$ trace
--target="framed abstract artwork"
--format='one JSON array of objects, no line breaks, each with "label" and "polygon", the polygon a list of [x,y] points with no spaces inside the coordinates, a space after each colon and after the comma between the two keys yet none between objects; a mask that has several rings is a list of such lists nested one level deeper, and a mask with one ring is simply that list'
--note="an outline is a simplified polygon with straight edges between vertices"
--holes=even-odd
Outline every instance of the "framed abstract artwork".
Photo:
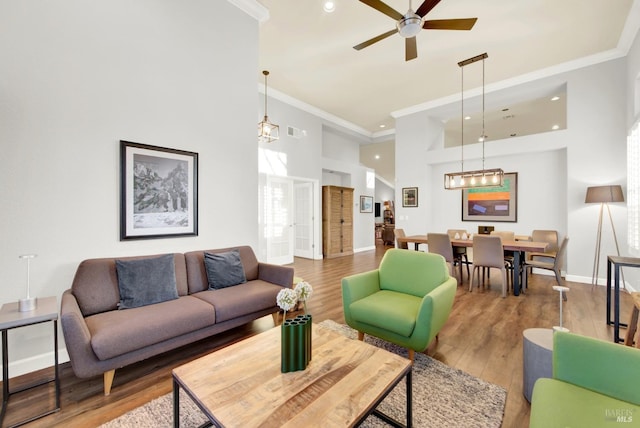
[{"label": "framed abstract artwork", "polygon": [[373,213],[373,197],[369,196],[360,196],[360,212],[363,213]]},{"label": "framed abstract artwork", "polygon": [[407,188],[402,188],[402,207],[418,207],[418,187],[409,187]]},{"label": "framed abstract artwork", "polygon": [[198,236],[198,153],[154,146],[120,140],[121,184],[120,240],[146,239],[185,236]]},{"label": "framed abstract artwork", "polygon": [[463,189],[462,194],[462,221],[484,221],[507,222],[517,222],[517,195],[518,174],[514,172],[504,174],[504,178],[503,185],[498,187],[477,188]]}]

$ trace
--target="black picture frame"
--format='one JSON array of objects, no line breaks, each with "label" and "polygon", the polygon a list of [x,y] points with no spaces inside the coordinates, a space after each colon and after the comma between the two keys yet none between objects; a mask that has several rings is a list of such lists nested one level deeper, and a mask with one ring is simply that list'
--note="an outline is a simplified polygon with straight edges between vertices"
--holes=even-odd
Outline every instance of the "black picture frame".
[{"label": "black picture frame", "polygon": [[[462,221],[501,222],[517,222],[518,176],[517,172],[504,173],[503,185],[498,187],[462,189]],[[496,195],[496,198],[490,198],[491,195]],[[474,195],[479,195],[475,199]]]},{"label": "black picture frame", "polygon": [[121,196],[120,219],[120,240],[152,239],[198,235],[198,153],[120,140],[120,178]]}]

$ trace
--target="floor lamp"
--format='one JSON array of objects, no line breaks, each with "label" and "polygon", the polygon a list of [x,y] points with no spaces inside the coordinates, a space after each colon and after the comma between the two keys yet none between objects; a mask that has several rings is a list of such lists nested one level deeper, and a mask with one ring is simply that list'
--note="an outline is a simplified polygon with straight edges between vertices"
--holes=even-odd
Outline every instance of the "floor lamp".
[{"label": "floor lamp", "polygon": [[[616,202],[624,202],[624,197],[622,189],[620,185],[610,185],[606,186],[598,186],[588,187],[586,192],[585,203],[600,203],[599,215],[594,263],[592,279],[592,285],[596,285],[599,271],[599,262],[601,246],[603,211],[606,204],[606,206],[612,229],[617,253],[620,257],[618,242],[613,221],[612,220],[610,209],[608,204]],[[624,276],[623,283],[624,285]]]}]

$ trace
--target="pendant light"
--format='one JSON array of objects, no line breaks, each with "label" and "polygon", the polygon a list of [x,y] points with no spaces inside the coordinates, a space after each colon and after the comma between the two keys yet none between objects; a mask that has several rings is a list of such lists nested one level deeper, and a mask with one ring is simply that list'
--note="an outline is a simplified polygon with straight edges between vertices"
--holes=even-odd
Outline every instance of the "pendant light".
[{"label": "pendant light", "polygon": [[263,70],[262,74],[264,75],[265,82],[264,86],[265,90],[265,96],[264,119],[258,123],[258,142],[263,143],[270,143],[279,139],[279,126],[270,122],[269,123],[267,112],[267,77],[270,73],[266,70]]},{"label": "pendant light", "polygon": [[[484,61],[488,57],[487,52],[465,60],[458,63],[461,69],[461,172],[447,173],[444,176],[444,189],[451,190],[469,188],[478,188],[503,186],[504,174],[503,170],[499,168],[493,169],[485,169],[485,142],[487,138],[485,131],[485,74]],[[464,123],[465,119],[464,112],[464,66],[482,60],[482,132],[478,140],[482,143],[482,170],[464,171]]]}]

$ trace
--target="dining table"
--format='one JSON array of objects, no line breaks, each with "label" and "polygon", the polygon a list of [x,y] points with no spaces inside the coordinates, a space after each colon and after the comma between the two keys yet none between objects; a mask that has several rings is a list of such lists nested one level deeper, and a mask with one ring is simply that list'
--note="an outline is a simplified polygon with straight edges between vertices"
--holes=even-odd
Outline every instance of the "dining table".
[{"label": "dining table", "polygon": [[[521,281],[520,274],[525,269],[521,269],[524,260],[525,252],[544,252],[549,243],[526,240],[519,240],[502,240],[503,250],[512,252],[514,256],[514,267],[517,267],[518,273],[513,275],[513,291],[515,296],[520,295],[520,285]],[[404,237],[396,237],[397,243],[414,243],[416,252],[421,244],[428,244],[428,235],[409,235]],[[451,238],[452,247],[472,247],[473,243],[472,239],[459,239]]]}]

